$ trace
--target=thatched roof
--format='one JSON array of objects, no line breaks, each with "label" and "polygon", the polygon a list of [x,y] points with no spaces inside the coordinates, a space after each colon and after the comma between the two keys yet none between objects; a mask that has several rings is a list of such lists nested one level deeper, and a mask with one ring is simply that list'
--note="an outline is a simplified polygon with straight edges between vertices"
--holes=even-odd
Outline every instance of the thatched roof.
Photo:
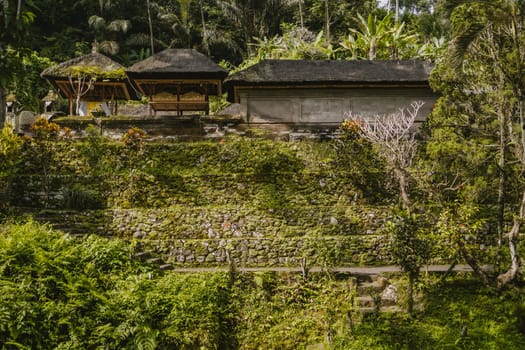
[{"label": "thatched roof", "polygon": [[[77,66],[80,67],[95,68],[100,75],[104,76],[104,74],[111,78],[115,78],[115,72],[124,72],[125,67],[114,61],[105,55],[96,52],[86,55],[80,56],[45,69],[41,74],[41,76],[47,79],[67,78],[70,74],[70,69]],[[117,75],[122,75],[121,79],[125,78],[122,73]]]},{"label": "thatched roof", "polygon": [[94,88],[82,98],[98,100],[103,100],[112,96],[117,99],[126,100],[139,98],[137,93],[129,82],[125,74],[125,67],[106,56],[97,52],[94,52],[89,54],[74,58],[56,65],[49,67],[42,71],[41,76],[46,79],[65,97],[70,97],[74,94],[71,89],[68,82],[69,77],[76,71],[81,71],[95,76],[97,79],[94,84]]},{"label": "thatched roof", "polygon": [[375,61],[353,60],[265,60],[257,64],[234,74],[226,79],[224,83],[229,86],[240,85],[264,84],[268,85],[283,84],[311,85],[326,84],[351,84],[366,83],[370,84],[379,83],[427,83],[432,66],[425,62],[412,60],[408,61]]},{"label": "thatched roof", "polygon": [[155,78],[162,77],[168,79],[224,79],[227,75],[227,71],[203,54],[193,49],[166,49],[152,56],[129,67],[126,72],[130,78]]}]

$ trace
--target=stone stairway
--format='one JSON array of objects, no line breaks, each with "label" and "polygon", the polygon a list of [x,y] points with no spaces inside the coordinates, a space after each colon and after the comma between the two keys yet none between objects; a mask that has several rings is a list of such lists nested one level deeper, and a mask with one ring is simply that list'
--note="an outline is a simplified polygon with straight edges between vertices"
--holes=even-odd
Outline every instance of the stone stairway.
[{"label": "stone stairway", "polygon": [[398,305],[398,290],[396,285],[391,283],[389,279],[381,275],[373,274],[359,274],[350,277],[349,283],[356,297],[354,299],[354,305],[359,311],[364,313],[381,312],[400,312],[404,310]]},{"label": "stone stairway", "polygon": [[[353,305],[358,311],[363,313],[384,312],[403,312],[403,308],[398,305],[398,288],[386,277],[378,273],[378,267],[356,267],[360,272],[356,274],[350,274],[348,281],[350,292],[354,294]],[[144,262],[158,266],[162,271],[171,270],[185,273],[198,272],[221,272],[226,271],[230,268],[225,266],[209,267],[193,267],[185,268],[175,267],[154,253],[147,251],[140,251],[135,254],[136,258]],[[302,267],[252,267],[250,268],[240,268],[240,271],[249,272],[266,272],[270,270],[278,272],[301,273]],[[327,269],[310,267],[307,272],[325,272]],[[385,270],[389,271],[391,267],[384,267]],[[345,269],[335,267],[334,270],[338,270]]]},{"label": "stone stairway", "polygon": [[135,258],[139,259],[140,260],[149,264],[156,265],[160,268],[159,269],[164,271],[173,269],[173,266],[170,264],[165,262],[162,258],[158,256],[153,256],[155,255],[150,252],[144,251],[140,251],[135,254]]}]

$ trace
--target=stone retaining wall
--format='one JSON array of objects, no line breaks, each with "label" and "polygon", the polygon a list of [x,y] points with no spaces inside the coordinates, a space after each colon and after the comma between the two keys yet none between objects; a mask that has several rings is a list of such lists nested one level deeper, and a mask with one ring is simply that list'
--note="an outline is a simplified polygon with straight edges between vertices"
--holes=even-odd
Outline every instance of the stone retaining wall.
[{"label": "stone retaining wall", "polygon": [[51,223],[56,228],[68,232],[81,234],[94,233],[102,235],[113,236],[136,242],[140,246],[139,250],[146,250],[163,257],[167,262],[177,265],[197,265],[201,266],[231,263],[244,266],[297,265],[305,258],[310,264],[320,265],[377,264],[391,263],[388,253],[387,239],[381,233],[386,219],[379,208],[356,207],[347,209],[347,215],[352,211],[356,223],[352,225],[342,224],[327,212],[311,216],[313,208],[307,209],[300,215],[294,214],[298,221],[290,225],[284,220],[262,212],[243,208],[189,208],[179,207],[154,210],[135,209],[131,210],[55,211],[43,211],[34,214],[38,221]]}]

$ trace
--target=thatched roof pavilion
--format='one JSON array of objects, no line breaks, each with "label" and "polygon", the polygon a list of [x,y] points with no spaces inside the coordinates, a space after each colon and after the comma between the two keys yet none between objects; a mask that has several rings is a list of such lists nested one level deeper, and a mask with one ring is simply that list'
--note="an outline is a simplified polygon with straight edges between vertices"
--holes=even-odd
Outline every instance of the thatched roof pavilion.
[{"label": "thatched roof pavilion", "polygon": [[150,105],[153,111],[176,111],[178,115],[182,115],[184,111],[200,111],[209,112],[208,95],[220,95],[222,91],[222,80],[227,76],[227,72],[205,55],[193,49],[166,49],[128,68],[126,73],[132,83],[140,93],[150,98]]},{"label": "thatched roof pavilion", "polygon": [[100,102],[113,101],[116,113],[116,100],[127,100],[138,99],[138,95],[130,84],[125,74],[125,68],[121,65],[104,55],[96,52],[72,59],[50,67],[44,70],[40,75],[46,79],[58,90],[61,95],[69,100],[69,108],[70,114],[73,114],[73,101],[77,96],[78,83],[80,79],[92,80],[91,88],[81,95],[81,99],[85,101],[95,101]]},{"label": "thatched roof pavilion", "polygon": [[224,84],[228,92],[228,97],[231,102],[238,102],[239,98],[237,91],[241,89],[254,88],[311,88],[315,89],[322,88],[367,87],[395,86],[406,87],[428,86],[428,76],[433,66],[425,62],[413,60],[398,61],[334,60],[264,60],[257,64],[234,74],[224,80]]}]

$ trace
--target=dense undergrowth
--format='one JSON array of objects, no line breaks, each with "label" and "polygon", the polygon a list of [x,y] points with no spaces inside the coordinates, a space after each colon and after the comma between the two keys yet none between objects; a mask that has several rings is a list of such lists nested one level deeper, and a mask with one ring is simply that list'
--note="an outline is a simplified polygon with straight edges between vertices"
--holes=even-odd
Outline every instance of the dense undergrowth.
[{"label": "dense undergrowth", "polygon": [[[174,234],[162,244],[171,246],[175,240],[207,240],[210,228],[226,240],[235,232],[230,227],[237,225],[248,238],[261,232],[274,241],[291,241],[295,238],[322,239],[331,244],[330,237],[338,237],[333,252],[347,252],[336,244],[359,244],[361,235],[390,237],[387,229],[397,200],[390,176],[369,146],[359,142],[277,142],[261,138],[228,137],[221,141],[179,142],[147,142],[140,129],[131,129],[118,141],[112,141],[90,131],[84,140],[37,135],[31,139],[20,139],[8,134],[3,135],[3,161],[0,165],[0,220],[5,223],[0,232],[0,345],[2,349],[453,349],[525,349],[525,302],[521,287],[495,292],[468,276],[424,276],[418,282],[415,313],[361,313],[354,305],[355,296],[347,275],[311,274],[307,278],[293,273],[238,273],[233,266],[229,273],[205,274],[180,274],[164,271],[133,259],[139,239],[131,235],[131,221],[122,227],[133,243],[88,234],[82,238],[73,238],[33,222],[13,224],[12,208],[29,206],[41,212],[58,210],[66,222],[78,213],[101,217],[85,227],[103,227],[107,212],[121,211],[138,220],[151,221]],[[428,216],[418,215],[416,234],[410,225],[397,225],[397,239],[421,234],[431,258],[438,256],[448,263],[462,263],[453,238],[475,253],[479,262],[495,261],[488,234],[491,225],[484,218],[471,220],[470,211],[463,216],[453,211],[429,211]],[[401,304],[407,304],[405,277],[391,276],[399,286]],[[412,246],[397,251],[398,255],[426,259]],[[370,265],[373,254],[359,246],[355,256]],[[370,246],[385,257],[395,245]],[[150,239],[166,238],[160,230],[148,233]],[[326,266],[347,260],[328,256]],[[323,256],[319,246],[311,255]],[[416,199],[426,205],[424,195]],[[472,236],[462,235],[468,229]]]},{"label": "dense undergrowth", "polygon": [[314,349],[521,349],[525,346],[525,299],[520,288],[497,292],[484,288],[476,280],[463,276],[451,276],[443,280],[438,276],[427,277],[417,312],[411,317],[404,313],[380,313],[362,314],[353,307],[347,276],[319,274],[304,279],[302,275],[267,273],[241,274],[237,272],[210,274],[205,273],[193,274],[162,273],[153,267],[130,258],[129,249],[123,242],[91,236],[78,240],[33,222],[4,225],[0,233],[0,341],[2,349]]},{"label": "dense undergrowth", "polygon": [[[114,142],[97,134],[97,130],[91,130],[89,135],[82,141],[61,138],[61,141],[35,138],[24,143],[9,168],[12,202],[16,205],[39,205],[76,209],[165,207],[178,204],[195,206],[212,205],[244,204],[265,209],[277,209],[310,205],[332,206],[339,203],[344,205],[354,201],[377,204],[389,203],[392,193],[387,176],[380,161],[354,150],[343,142],[300,142],[296,143],[276,142],[271,140],[243,138],[231,136],[220,141],[178,142],[145,142],[137,130],[123,142]],[[35,188],[43,189],[45,197],[36,200],[30,197]],[[65,194],[58,203],[52,196],[58,193]]]}]

